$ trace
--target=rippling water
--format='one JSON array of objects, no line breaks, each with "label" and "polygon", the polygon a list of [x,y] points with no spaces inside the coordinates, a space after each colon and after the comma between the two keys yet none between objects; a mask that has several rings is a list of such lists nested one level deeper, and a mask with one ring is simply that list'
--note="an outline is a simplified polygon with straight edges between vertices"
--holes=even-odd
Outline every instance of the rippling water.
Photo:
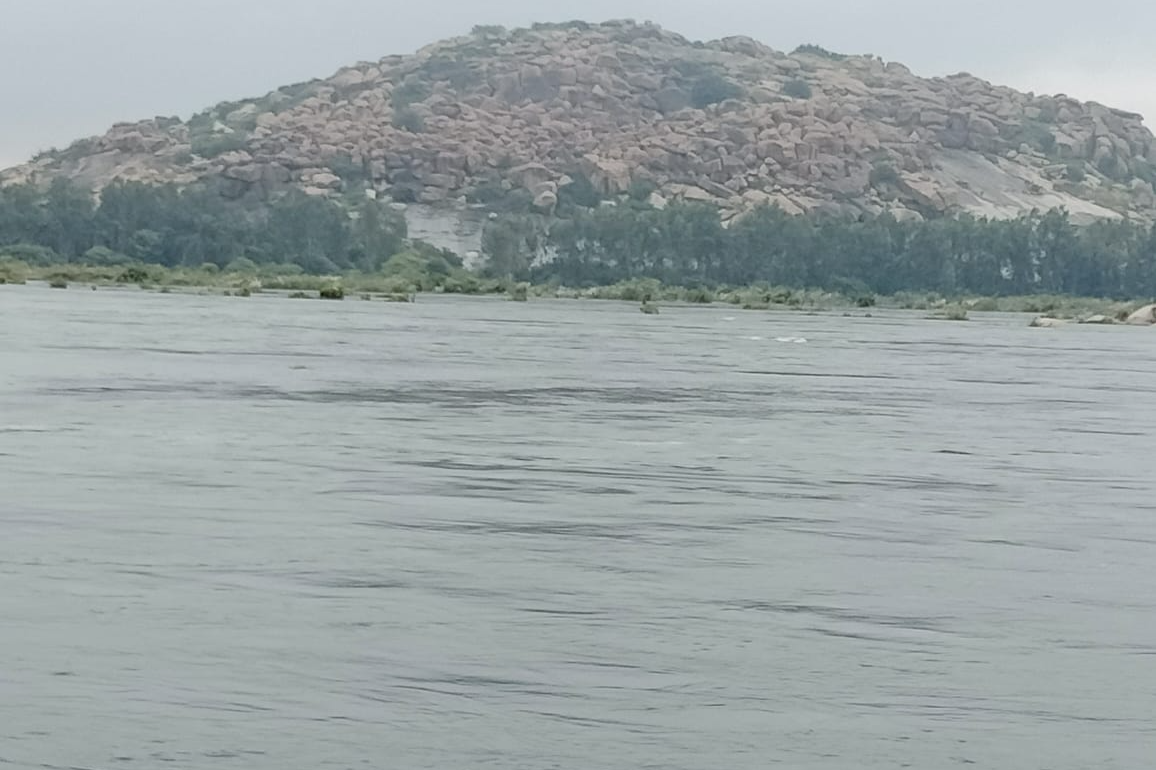
[{"label": "rippling water", "polygon": [[649,318],[622,304],[429,299],[410,306],[0,287],[0,768],[472,768],[589,770],[593,768],[1142,768],[1156,755],[1156,386],[1156,330],[1094,327],[1031,330],[1023,317],[991,316],[960,325],[880,312],[873,319],[682,308]]}]

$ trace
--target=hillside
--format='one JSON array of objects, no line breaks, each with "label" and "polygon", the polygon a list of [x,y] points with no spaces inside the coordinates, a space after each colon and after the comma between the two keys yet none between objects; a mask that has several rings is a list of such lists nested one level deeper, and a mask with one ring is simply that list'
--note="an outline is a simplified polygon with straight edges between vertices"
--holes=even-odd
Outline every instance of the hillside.
[{"label": "hillside", "polygon": [[161,118],[125,124],[0,174],[0,184],[43,183],[62,176],[96,189],[115,179],[186,183],[208,181],[227,198],[268,198],[293,185],[317,196],[336,196],[368,187],[395,201],[432,204],[473,203],[550,212],[562,201],[588,206],[620,194],[647,195],[656,206],[679,198],[717,203],[728,217],[762,203],[775,203],[789,213],[823,211],[876,214],[889,210],[904,220],[961,212],[1006,219],[1033,209],[1067,208],[1075,221],[1126,216],[1146,222],[1156,219],[1156,142],[1141,116],[1060,96],[1027,95],[965,74],[927,79],[873,56],[841,56],[810,45],[786,55],[742,36],[701,44],[649,24],[616,21],[594,26],[578,22],[525,29],[477,28],[469,35],[434,44],[410,56],[392,56],[343,69],[329,78],[282,88],[256,99],[222,104],[188,119]]}]

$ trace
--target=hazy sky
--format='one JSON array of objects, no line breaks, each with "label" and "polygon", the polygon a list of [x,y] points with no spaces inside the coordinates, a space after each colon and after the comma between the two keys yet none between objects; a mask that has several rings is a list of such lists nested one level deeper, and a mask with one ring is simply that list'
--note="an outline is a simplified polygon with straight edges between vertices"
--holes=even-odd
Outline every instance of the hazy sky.
[{"label": "hazy sky", "polygon": [[535,21],[649,19],[695,40],[745,33],[783,51],[808,41],[847,53],[870,53],[907,64],[919,75],[940,75],[964,71],[1027,91],[1064,93],[1144,113],[1156,126],[1156,3],[1151,0],[1106,0],[1091,4],[1069,0],[981,0],[949,5],[917,0],[708,0],[363,0],[0,0],[5,34],[0,49],[0,168],[22,161],[36,151],[104,131],[112,122],[175,114],[184,117],[217,101],[259,95],[284,84],[328,75],[343,65],[416,49],[434,40],[467,32],[476,24],[524,25]]}]

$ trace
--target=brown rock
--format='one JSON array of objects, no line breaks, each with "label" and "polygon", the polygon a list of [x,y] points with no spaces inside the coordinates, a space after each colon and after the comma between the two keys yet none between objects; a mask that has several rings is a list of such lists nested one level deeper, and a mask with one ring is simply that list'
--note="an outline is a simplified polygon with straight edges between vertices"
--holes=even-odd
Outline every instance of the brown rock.
[{"label": "brown rock", "polygon": [[[897,201],[883,201],[863,181],[875,163],[885,163],[902,174],[897,203],[930,210],[1008,217],[1033,206],[1063,205],[1086,216],[1126,216],[1145,225],[1156,219],[1156,192],[1142,180],[1142,158],[1156,163],[1156,140],[1138,115],[1066,98],[1023,95],[968,75],[921,80],[904,67],[868,57],[783,56],[744,36],[695,46],[652,25],[618,22],[585,28],[549,28],[474,35],[429,46],[413,57],[393,57],[345,68],[326,80],[221,107],[190,125],[166,118],[117,125],[96,140],[0,174],[0,185],[26,179],[42,185],[61,175],[100,187],[112,178],[190,181],[218,176],[234,196],[291,183],[321,196],[343,189],[329,167],[345,156],[366,167],[375,184],[402,185],[428,201],[449,200],[461,189],[492,180],[528,190],[548,210],[552,182],[568,171],[583,170],[606,196],[621,194],[636,180],[651,180],[672,197],[704,197],[733,211],[778,194],[797,211],[817,209],[832,201],[860,212],[878,212]],[[686,64],[714,68],[746,93],[700,110],[689,106],[695,75]],[[243,140],[244,150],[206,158],[187,156],[208,134]],[[401,89],[424,130],[408,132],[393,125]],[[1022,145],[1024,131],[1046,128],[1056,137],[1054,153]],[[785,82],[805,75],[814,97],[797,101],[781,95]],[[1081,186],[1066,184],[1069,163],[1088,164],[1088,178]],[[1117,167],[1110,180],[1095,171],[1096,164]],[[426,83],[426,93],[415,93],[406,83]],[[1103,209],[1106,199],[1121,211]]]},{"label": "brown rock", "polygon": [[622,160],[605,159],[593,154],[582,157],[583,170],[595,188],[603,195],[616,195],[624,193],[628,190],[631,184],[631,167]]}]

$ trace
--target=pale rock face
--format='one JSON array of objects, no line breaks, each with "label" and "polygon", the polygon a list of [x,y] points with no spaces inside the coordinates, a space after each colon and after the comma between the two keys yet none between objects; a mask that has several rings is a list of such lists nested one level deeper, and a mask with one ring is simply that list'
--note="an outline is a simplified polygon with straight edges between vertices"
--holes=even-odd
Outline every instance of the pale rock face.
[{"label": "pale rock face", "polygon": [[1137,310],[1128,317],[1126,321],[1127,325],[1142,326],[1151,326],[1156,324],[1156,304],[1145,306]]},{"label": "pale rock face", "polygon": [[[1027,96],[968,75],[923,80],[899,64],[859,56],[837,61],[806,54],[786,56],[739,35],[699,46],[652,25],[617,22],[588,28],[523,30],[463,37],[428,46],[415,56],[392,56],[340,70],[334,76],[207,112],[188,123],[162,118],[116,125],[106,133],[0,174],[0,184],[44,184],[61,175],[98,188],[117,178],[188,184],[213,175],[229,180],[229,187],[269,195],[289,185],[326,197],[344,192],[341,176],[350,165],[364,167],[371,190],[403,184],[431,204],[450,202],[484,182],[530,192],[539,210],[551,211],[566,175],[583,174],[603,196],[622,195],[638,180],[656,184],[653,205],[676,199],[702,201],[736,213],[769,201],[792,213],[834,208],[871,213],[890,207],[898,218],[919,217],[915,210],[1006,218],[1029,210],[1064,206],[1076,217],[1156,220],[1156,197],[1140,164],[1156,163],[1156,140],[1137,115],[1063,97]],[[708,71],[729,79],[744,95],[695,108],[696,87]],[[882,206],[870,178],[881,166],[897,179]],[[782,90],[793,79],[806,79],[812,98],[788,98]],[[230,147],[213,158],[188,157],[208,139]],[[1085,169],[1086,180],[1072,185],[1067,179],[1069,165]]]},{"label": "pale rock face", "polygon": [[546,212],[552,212],[557,205],[558,199],[556,192],[545,190],[535,196],[533,204],[536,209]]}]

